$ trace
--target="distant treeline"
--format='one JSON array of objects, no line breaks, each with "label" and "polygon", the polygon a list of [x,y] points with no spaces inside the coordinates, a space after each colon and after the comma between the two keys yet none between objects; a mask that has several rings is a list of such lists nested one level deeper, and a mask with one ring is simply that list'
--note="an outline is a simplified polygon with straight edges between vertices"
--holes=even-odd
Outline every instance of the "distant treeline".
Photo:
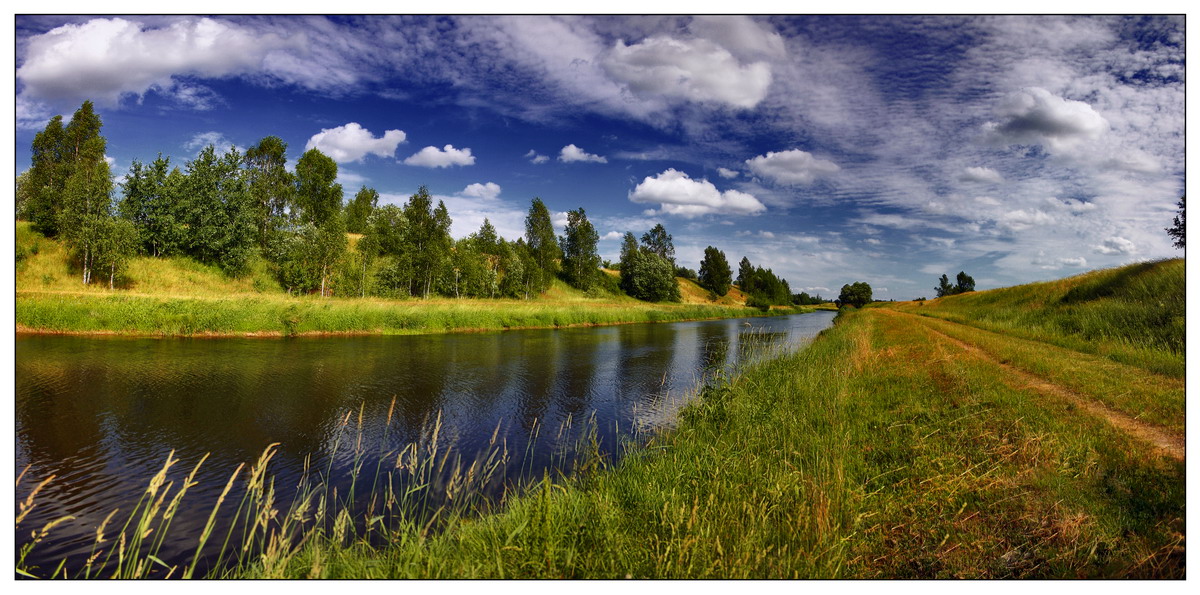
[{"label": "distant treeline", "polygon": [[[181,168],[161,154],[149,164],[134,160],[116,198],[100,120],[87,100],[64,126],[62,115],[54,117],[32,142],[32,167],[17,177],[17,217],[31,222],[36,231],[67,243],[87,285],[99,270],[114,287],[129,259],[139,254],[155,257],[187,256],[238,277],[247,271],[252,258],[262,257],[288,293],[353,296],[535,297],[546,290],[555,276],[586,293],[623,293],[648,301],[680,301],[676,274],[693,279],[717,297],[728,293],[733,277],[724,253],[708,246],[698,272],[676,265],[672,238],[660,223],[642,236],[640,244],[632,233],[625,233],[619,265],[620,280],[602,272],[597,247],[599,236],[582,207],[569,212],[564,235],[556,237],[547,206],[534,197],[525,220],[525,236],[512,241],[501,237],[486,218],[479,230],[458,241],[450,237],[451,217],[442,201],[435,203],[423,186],[402,206],[378,204],[379,192],[364,186],[345,205],[336,162],[315,148],[302,154],[292,173],[285,168],[287,144],[271,135],[242,152],[235,147],[220,155],[211,144]],[[742,258],[736,283],[755,306],[820,303],[803,292],[793,297],[786,281]],[[362,235],[351,251],[347,233]]]}]

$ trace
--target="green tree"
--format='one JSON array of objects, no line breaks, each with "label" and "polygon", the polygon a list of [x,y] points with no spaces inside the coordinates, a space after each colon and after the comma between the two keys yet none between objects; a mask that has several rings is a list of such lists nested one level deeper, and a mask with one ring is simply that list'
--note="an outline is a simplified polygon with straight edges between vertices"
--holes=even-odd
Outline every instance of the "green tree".
[{"label": "green tree", "polygon": [[520,297],[529,298],[529,288],[527,270],[533,266],[532,258],[529,254],[523,239],[519,238],[516,242],[501,242],[500,268],[502,272],[498,288],[500,295],[507,297]]},{"label": "green tree", "polygon": [[379,193],[374,189],[363,186],[356,194],[353,200],[347,204],[345,211],[346,227],[349,233],[361,234],[365,232],[368,218],[377,206],[379,197]]},{"label": "green tree", "polygon": [[672,236],[668,234],[663,225],[660,223],[654,226],[651,230],[644,234],[641,239],[643,245],[651,251],[670,263],[674,269],[675,265],[675,250],[672,241]]},{"label": "green tree", "polygon": [[844,285],[841,290],[838,300],[842,305],[849,305],[860,308],[872,302],[872,291],[870,285],[864,282],[854,282],[856,283]]},{"label": "green tree", "polygon": [[241,167],[242,157],[236,148],[231,148],[225,155],[218,157],[215,149],[211,144],[186,165],[187,173],[180,192],[186,198],[180,219],[187,229],[186,252],[201,262],[214,264],[231,276],[238,276],[245,272],[255,244],[255,224],[252,199],[245,174]]},{"label": "green tree", "polygon": [[289,208],[293,203],[296,190],[296,182],[293,174],[286,170],[286,158],[287,144],[277,136],[267,136],[254,145],[248,148],[243,158],[249,181],[253,217],[256,231],[255,241],[261,246],[266,246],[271,236],[284,224]]},{"label": "green tree", "polygon": [[36,134],[32,146],[32,164],[29,177],[30,190],[25,209],[25,217],[31,222],[34,229],[47,236],[57,235],[59,200],[62,195],[70,169],[65,152],[65,136],[61,115],[56,115],[50,120],[45,128]]},{"label": "green tree", "polygon": [[137,160],[133,161],[122,185],[124,197],[118,207],[120,215],[133,223],[137,231],[139,245],[144,252],[154,256],[170,255],[182,251],[187,231],[181,220],[184,198],[181,193],[185,176],[176,168],[171,168],[169,159],[160,156],[147,167]]},{"label": "green tree", "polygon": [[701,286],[711,291],[718,296],[725,296],[730,291],[732,280],[732,271],[724,253],[709,245],[705,250],[698,274],[699,282]]},{"label": "green tree", "polygon": [[366,231],[356,247],[360,256],[362,295],[365,295],[367,267],[376,262],[382,262],[377,276],[377,287],[385,289],[385,295],[409,295],[411,275],[410,267],[403,248],[406,223],[402,209],[395,205],[386,205],[376,209],[368,218]]},{"label": "green tree", "polygon": [[311,222],[320,227],[332,218],[341,214],[343,194],[341,184],[334,183],[337,177],[337,163],[314,147],[303,154],[296,166],[296,189],[295,202],[299,208],[301,221]]},{"label": "green tree", "polygon": [[572,286],[585,291],[593,286],[599,273],[600,257],[598,253],[598,245],[599,235],[588,219],[583,208],[567,212],[568,219],[564,235],[560,240],[562,255],[562,268],[567,282]]},{"label": "green tree", "polygon": [[1184,195],[1179,199],[1178,206],[1178,214],[1174,217],[1172,227],[1166,229],[1168,234],[1173,240],[1173,247],[1180,249],[1185,249],[1185,234],[1186,230],[1185,221],[1185,202],[1186,196]]},{"label": "green tree", "polygon": [[28,220],[28,208],[33,202],[32,197],[35,189],[32,181],[32,170],[30,169],[19,174],[16,179],[15,204],[15,214],[18,220]]},{"label": "green tree", "polygon": [[452,240],[449,234],[451,220],[443,203],[439,201],[438,206],[433,209],[432,200],[426,187],[421,186],[418,190],[403,207],[403,213],[406,224],[403,231],[402,251],[407,253],[410,266],[409,291],[411,295],[428,296],[449,256]]},{"label": "green tree", "polygon": [[95,246],[95,255],[93,261],[95,268],[108,274],[109,290],[114,289],[116,276],[123,273],[129,261],[137,253],[139,241],[138,233],[133,223],[125,219],[116,217],[104,217],[97,221],[97,240]]},{"label": "green tree", "polygon": [[962,271],[960,271],[956,277],[956,284],[953,291],[957,294],[960,294],[974,291],[975,285],[975,280],[969,275]]},{"label": "green tree", "polygon": [[549,211],[540,198],[534,198],[525,221],[525,242],[536,268],[527,271],[531,292],[537,294],[544,292],[549,286],[551,280],[560,270],[560,261],[563,256],[555,234]]},{"label": "green tree", "polygon": [[104,158],[104,139],[96,136],[87,139],[79,149],[77,159],[67,180],[60,199],[56,226],[59,234],[73,250],[82,270],[82,280],[85,285],[90,283],[96,252],[105,232],[105,220],[111,217],[111,204],[112,183],[109,166]]},{"label": "green tree", "polygon": [[936,297],[942,297],[954,294],[954,286],[950,283],[947,275],[943,274],[940,278],[937,286],[935,286]]},{"label": "green tree", "polygon": [[681,301],[681,294],[674,273],[674,267],[653,248],[646,245],[638,245],[634,235],[628,232],[624,236],[621,252],[619,287],[630,296],[641,300],[658,302],[663,301]]},{"label": "green tree", "polygon": [[737,285],[743,292],[747,291],[747,286],[753,283],[753,280],[755,269],[747,257],[743,257],[739,264],[739,271],[737,279]]}]

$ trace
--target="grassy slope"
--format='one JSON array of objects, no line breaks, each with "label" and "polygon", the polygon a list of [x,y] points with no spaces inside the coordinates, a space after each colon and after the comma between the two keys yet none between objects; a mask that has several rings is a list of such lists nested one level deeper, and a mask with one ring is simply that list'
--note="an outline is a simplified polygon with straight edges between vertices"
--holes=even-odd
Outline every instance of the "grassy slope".
[{"label": "grassy slope", "polygon": [[744,299],[728,298],[715,303],[705,300],[689,300],[682,304],[650,304],[622,296],[590,298],[558,281],[538,300],[402,300],[300,297],[288,296],[271,276],[262,260],[253,261],[250,275],[237,279],[228,278],[215,268],[184,258],[134,258],[128,268],[126,285],[112,292],[104,282],[83,287],[63,246],[32,231],[28,223],[18,222],[16,231],[18,262],[16,266],[16,320],[19,329],[49,332],[114,332],[159,335],[341,333],[385,333],[398,334],[536,327],[547,327],[748,316],[759,314],[744,307]]},{"label": "grassy slope", "polygon": [[910,312],[966,324],[979,328],[1049,343],[1072,350],[1098,355],[1171,377],[1182,378],[1184,374],[1185,337],[1185,263],[1181,258],[1094,271],[1065,279],[941,298],[924,303],[910,302],[899,307]]},{"label": "grassy slope", "polygon": [[[617,467],[544,483],[497,515],[454,520],[443,534],[424,534],[419,524],[397,534],[391,547],[377,550],[354,544],[345,547],[315,535],[300,552],[243,570],[239,576],[398,577],[792,578],[797,577],[1183,577],[1185,512],[1184,465],[1094,415],[1082,413],[1068,400],[1014,383],[1010,368],[1022,362],[997,360],[960,347],[948,333],[988,346],[994,339],[972,329],[874,307],[847,314],[805,351],[755,366],[725,386],[711,389],[685,410],[678,427],[628,456]],[[1103,388],[1082,378],[1071,387],[1087,396]]]}]

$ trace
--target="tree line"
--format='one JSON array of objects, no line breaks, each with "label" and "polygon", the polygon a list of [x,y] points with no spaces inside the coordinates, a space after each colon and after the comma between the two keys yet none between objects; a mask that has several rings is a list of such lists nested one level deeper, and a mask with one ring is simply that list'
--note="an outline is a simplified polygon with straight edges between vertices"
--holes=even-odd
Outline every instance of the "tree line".
[{"label": "tree line", "polygon": [[[442,201],[435,201],[423,186],[402,205],[379,205],[379,192],[364,186],[345,205],[336,162],[315,148],[304,152],[291,172],[286,169],[287,144],[276,136],[267,136],[243,152],[234,146],[221,154],[212,144],[181,166],[161,154],[150,163],[134,160],[117,193],[107,160],[101,120],[86,100],[66,124],[56,115],[32,142],[32,167],[17,178],[17,217],[30,221],[36,232],[65,241],[87,285],[100,270],[113,288],[132,256],[170,257],[185,256],[216,267],[234,278],[247,273],[255,256],[261,256],[276,279],[289,293],[351,296],[532,298],[544,292],[555,277],[587,293],[623,293],[646,301],[681,301],[677,274],[694,280],[716,297],[727,295],[734,280],[724,252],[708,246],[698,272],[677,265],[671,236],[660,223],[638,238],[626,232],[618,263],[602,263],[597,250],[599,236],[582,207],[568,212],[563,236],[556,236],[548,207],[535,197],[525,219],[525,236],[507,241],[486,218],[478,231],[456,241],[450,236],[451,217]],[[807,294],[791,295],[787,281],[743,258],[735,281],[755,306],[813,301]],[[602,271],[601,264],[620,269],[617,278]],[[354,251],[348,233],[358,241]]]}]

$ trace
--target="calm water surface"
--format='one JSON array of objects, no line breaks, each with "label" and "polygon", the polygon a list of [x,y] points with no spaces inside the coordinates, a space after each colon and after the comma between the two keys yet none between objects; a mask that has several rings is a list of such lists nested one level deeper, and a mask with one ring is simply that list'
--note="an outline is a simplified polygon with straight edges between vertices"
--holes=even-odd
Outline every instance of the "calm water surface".
[{"label": "calm water surface", "polygon": [[[97,525],[116,507],[128,512],[173,449],[180,461],[173,469],[181,479],[205,454],[209,454],[161,552],[170,564],[188,559],[217,496],[238,463],[252,463],[269,443],[281,444],[270,468],[285,503],[310,454],[316,467],[332,463],[333,476],[346,475],[352,460],[342,422],[350,411],[354,427],[362,410],[364,443],[402,446],[417,439],[440,414],[444,438],[466,453],[482,450],[497,431],[513,457],[506,470],[507,480],[538,476],[553,462],[550,451],[566,442],[592,419],[602,452],[613,453],[622,437],[671,423],[674,411],[713,373],[730,369],[764,345],[793,349],[832,323],[833,311],[782,317],[498,333],[389,337],[273,339],[152,339],[21,336],[16,337],[16,471],[29,467],[16,494],[19,503],[40,480],[56,476],[38,495],[36,508],[16,533],[17,549],[29,540],[29,531],[65,514],[77,517],[37,546],[28,561],[53,568],[63,557],[80,562],[89,554]],[[394,399],[392,418],[385,435],[384,424]]]}]

